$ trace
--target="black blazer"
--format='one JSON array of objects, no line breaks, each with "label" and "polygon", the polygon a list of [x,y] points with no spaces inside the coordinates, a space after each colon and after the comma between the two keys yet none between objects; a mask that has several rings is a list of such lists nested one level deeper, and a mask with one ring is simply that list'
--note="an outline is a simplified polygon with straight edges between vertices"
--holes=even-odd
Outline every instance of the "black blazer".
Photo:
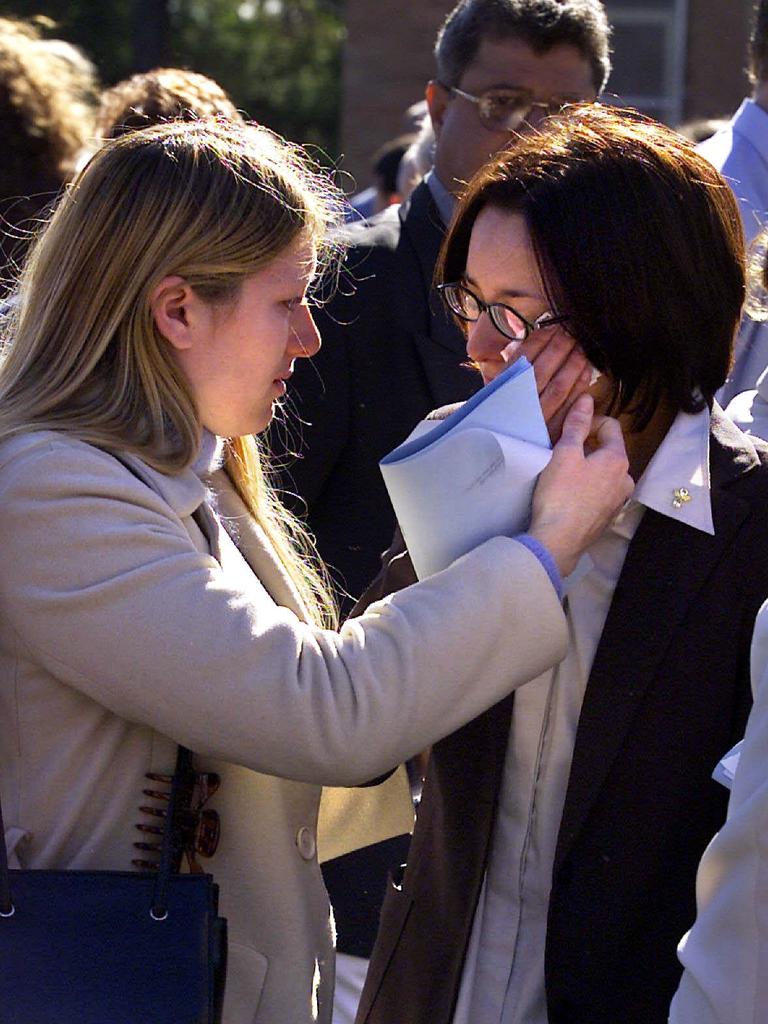
[{"label": "black blazer", "polygon": [[[545,969],[549,1024],[665,1024],[681,969],[674,950],[695,917],[694,880],[700,855],[724,819],[728,792],[709,777],[718,760],[743,734],[749,706],[749,649],[756,611],[768,595],[768,446],[746,437],[715,411],[710,454],[714,537],[647,510],[628,550],[592,668],[579,721],[571,772],[557,844],[548,922]],[[490,846],[513,704],[512,696],[434,747],[404,878],[390,884],[357,1024],[450,1024],[460,985],[461,972]]]},{"label": "black blazer", "polygon": [[[290,406],[305,423],[301,428],[292,421],[273,432],[273,447],[284,466],[279,483],[288,506],[305,515],[323,559],[335,569],[340,583],[356,598],[378,572],[380,555],[389,543],[396,522],[378,467],[379,460],[404,439],[419,420],[436,407],[468,398],[481,384],[479,375],[461,365],[466,359],[464,336],[445,312],[431,280],[445,229],[426,185],[416,188],[408,205],[388,211],[374,222],[349,229],[350,247],[334,297],[315,315],[324,345],[313,360],[298,361],[290,388]],[[295,460],[285,454],[292,449],[301,453]]]}]

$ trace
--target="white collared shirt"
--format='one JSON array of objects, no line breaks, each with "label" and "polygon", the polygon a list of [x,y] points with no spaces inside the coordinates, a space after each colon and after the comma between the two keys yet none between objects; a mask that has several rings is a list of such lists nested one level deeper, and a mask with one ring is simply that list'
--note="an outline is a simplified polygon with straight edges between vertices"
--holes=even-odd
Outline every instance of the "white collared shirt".
[{"label": "white collared shirt", "polygon": [[768,113],[752,99],[745,99],[727,126],[710,138],[699,144],[697,150],[726,177],[738,201],[746,238],[748,244],[768,218]]},{"label": "white collared shirt", "polygon": [[631,499],[585,557],[585,564],[568,585],[566,603],[570,640],[567,656],[559,665],[516,691],[498,812],[484,884],[475,917],[453,1024],[547,1024],[544,972],[546,926],[553,862],[583,697],[605,620],[630,542],[646,507],[713,535],[709,471],[709,411],[693,415],[679,413],[644,472]]},{"label": "white collared shirt", "polygon": [[427,174],[424,179],[426,184],[429,189],[442,220],[446,226],[450,223],[457,203],[456,197],[450,192],[439,178],[433,167]]},{"label": "white collared shirt", "polygon": [[[745,99],[727,126],[697,147],[698,151],[725,176],[738,201],[747,247],[768,219],[768,113],[752,99]],[[768,364],[768,326],[745,317],[736,339],[732,369],[726,382],[716,395],[718,402],[725,407],[734,396],[753,388]]]}]

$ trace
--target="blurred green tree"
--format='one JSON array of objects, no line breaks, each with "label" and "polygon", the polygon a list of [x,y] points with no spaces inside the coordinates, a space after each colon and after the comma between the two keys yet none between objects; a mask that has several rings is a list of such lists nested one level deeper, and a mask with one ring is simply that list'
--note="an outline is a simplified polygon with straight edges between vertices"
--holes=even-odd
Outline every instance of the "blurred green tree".
[{"label": "blurred green tree", "polygon": [[223,86],[246,115],[295,140],[319,146],[333,161],[337,155],[341,88],[341,58],[345,31],[344,16],[345,0],[108,0],[0,0],[0,15],[26,17],[40,15],[54,22],[49,32],[80,46],[98,67],[103,83],[108,86],[135,72],[163,64],[186,67],[209,75]]}]

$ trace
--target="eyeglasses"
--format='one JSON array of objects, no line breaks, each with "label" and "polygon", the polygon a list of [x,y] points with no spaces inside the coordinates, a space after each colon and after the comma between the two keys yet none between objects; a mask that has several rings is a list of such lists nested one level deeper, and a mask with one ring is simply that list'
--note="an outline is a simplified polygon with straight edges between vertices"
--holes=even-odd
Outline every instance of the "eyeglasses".
[{"label": "eyeglasses", "polygon": [[487,312],[492,324],[504,337],[514,341],[524,341],[532,331],[562,323],[569,319],[568,315],[555,315],[545,312],[532,322],[513,307],[503,303],[486,303],[461,282],[438,284],[437,289],[448,308],[456,317],[466,322],[476,322],[482,314]]},{"label": "eyeglasses", "polygon": [[535,100],[531,91],[524,88],[496,88],[487,90],[476,96],[453,86],[449,86],[439,83],[453,95],[457,95],[476,105],[479,120],[489,131],[514,131],[530,118],[531,113],[537,108],[541,108],[545,115],[559,113],[572,100],[553,98],[546,101]]},{"label": "eyeglasses", "polygon": [[[178,831],[179,861],[182,853],[186,856],[190,873],[201,873],[203,869],[197,862],[196,856],[208,858],[213,856],[217,849],[220,836],[220,819],[217,811],[203,806],[220,787],[220,777],[216,772],[192,773],[185,782],[189,788],[183,796],[179,812],[174,817]],[[147,773],[146,778],[153,782],[167,785],[169,790],[144,789],[143,793],[150,798],[167,802],[170,798],[170,787],[174,777],[155,773]],[[159,854],[162,847],[162,841],[149,842],[134,842],[134,847],[139,850]],[[163,826],[139,823],[135,827],[143,833],[162,838]],[[164,808],[146,805],[139,808],[142,813],[157,818],[165,819],[167,813]],[[159,862],[142,859],[133,859],[132,865],[147,870],[156,870]]]}]

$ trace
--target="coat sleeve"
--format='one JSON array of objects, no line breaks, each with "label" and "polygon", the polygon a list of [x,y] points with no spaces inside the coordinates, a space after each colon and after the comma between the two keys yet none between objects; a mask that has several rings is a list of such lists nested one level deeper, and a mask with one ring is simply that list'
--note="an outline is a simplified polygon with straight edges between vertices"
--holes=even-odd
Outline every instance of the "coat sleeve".
[{"label": "coat sleeve", "polygon": [[696,881],[697,917],[694,926],[681,942],[678,952],[685,969],[671,1008],[670,1024],[755,1024],[765,1018],[768,1001],[768,602],[758,614],[752,646],[752,679],[755,698],[731,792],[726,823],[707,848],[700,865]]},{"label": "coat sleeve", "polygon": [[108,455],[88,446],[56,441],[21,454],[3,470],[0,492],[4,519],[0,535],[0,613],[19,662],[39,667],[123,718],[147,725],[201,753],[240,763],[261,772],[314,783],[348,786],[375,777],[452,731],[563,657],[566,644],[565,618],[552,585],[536,557],[511,538],[492,539],[439,574],[378,603],[336,633],[305,625],[290,611],[276,605],[259,584],[231,582],[214,559],[196,550],[185,528],[162,498]]}]

